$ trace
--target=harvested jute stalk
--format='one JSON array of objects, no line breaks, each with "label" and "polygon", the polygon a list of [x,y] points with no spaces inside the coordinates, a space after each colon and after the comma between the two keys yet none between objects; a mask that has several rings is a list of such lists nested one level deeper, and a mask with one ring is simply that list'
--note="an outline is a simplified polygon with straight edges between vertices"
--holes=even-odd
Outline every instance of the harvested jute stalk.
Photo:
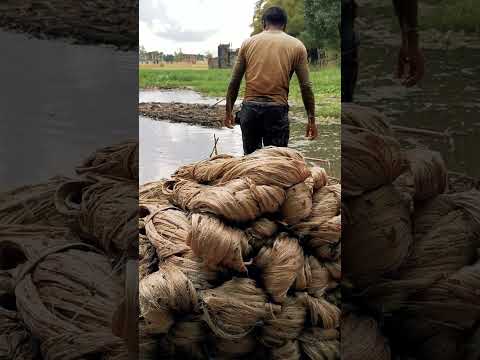
[{"label": "harvested jute stalk", "polygon": [[390,349],[387,341],[384,336],[380,333],[379,327],[375,319],[365,316],[359,316],[352,313],[349,313],[342,317],[341,329],[342,359],[349,360],[362,360],[367,358],[374,360],[390,360],[391,356]]},{"label": "harvested jute stalk", "polygon": [[136,183],[130,182],[120,182],[100,181],[91,186],[83,193],[81,205],[81,211],[79,221],[80,228],[83,233],[94,241],[103,249],[108,253],[137,253],[137,244],[138,204],[138,188]]},{"label": "harvested jute stalk", "polygon": [[378,188],[383,185],[390,184],[406,169],[407,164],[398,142],[393,138],[382,136],[366,130],[351,129],[346,124],[342,129],[342,194],[349,197],[360,195],[365,192]]},{"label": "harvested jute stalk", "polygon": [[166,333],[173,324],[173,316],[175,313],[188,314],[194,311],[197,307],[198,301],[197,294],[193,285],[183,273],[182,271],[175,266],[170,264],[162,264],[157,272],[151,274],[141,280],[139,286],[139,292],[140,314],[149,324],[149,331],[154,331],[160,333]]},{"label": "harvested jute stalk", "polygon": [[[0,359],[34,359],[39,356],[37,347],[32,339],[25,326],[15,311],[4,308],[2,303],[0,306]],[[12,301],[15,301],[14,296]]]},{"label": "harvested jute stalk", "polygon": [[296,339],[291,341],[287,341],[283,346],[277,347],[272,348],[271,353],[271,360],[300,360],[301,356],[301,351],[299,342]]},{"label": "harvested jute stalk", "polygon": [[42,356],[49,359],[77,359],[83,356],[111,356],[127,353],[123,340],[112,334],[112,315],[123,295],[123,284],[112,268],[108,258],[92,250],[92,247],[82,243],[72,243],[70,244],[50,247],[37,257],[21,266],[15,275],[16,285],[15,292],[18,314],[34,337],[40,340]]},{"label": "harvested jute stalk", "polygon": [[409,209],[398,192],[391,186],[384,186],[379,189],[352,200],[349,205],[352,222],[343,235],[343,254],[347,254],[342,259],[343,267],[348,278],[359,284],[371,284],[384,275],[397,270],[407,257],[412,240],[412,228]]},{"label": "harvested jute stalk", "polygon": [[146,234],[149,239],[156,249],[159,259],[165,259],[170,256],[180,254],[189,250],[190,248],[186,243],[192,228],[190,221],[184,213],[180,210],[171,206],[170,207],[162,208],[158,210],[150,216],[145,225]]},{"label": "harvested jute stalk", "polygon": [[139,161],[138,156],[138,141],[132,140],[100,149],[95,152],[86,159],[80,166],[76,167],[77,174],[82,175],[98,174],[107,176],[134,180],[138,179],[138,165]]},{"label": "harvested jute stalk", "polygon": [[33,224],[51,226],[64,226],[65,218],[56,209],[54,202],[54,195],[58,187],[70,179],[62,177],[55,177],[46,182],[35,185],[25,186],[19,188],[5,193],[0,193],[0,224],[10,225]]},{"label": "harvested jute stalk", "polygon": [[342,103],[341,119],[342,125],[349,125],[369,130],[379,135],[392,137],[394,134],[387,118],[381,113],[373,108],[362,106],[352,103]]},{"label": "harvested jute stalk", "polygon": [[241,231],[225,224],[218,219],[210,215],[192,214],[192,230],[187,243],[192,249],[195,255],[201,258],[209,267],[214,268],[221,266],[228,268],[234,269],[241,272],[245,272],[246,268],[243,260],[251,251],[247,236]]},{"label": "harvested jute stalk", "polygon": [[294,283],[299,271],[303,266],[304,262],[304,258],[303,251],[299,244],[297,239],[288,237],[286,234],[280,234],[275,241],[272,248],[266,247],[262,248],[257,256],[254,260],[254,265],[258,267],[262,272],[265,289],[271,295],[275,302],[281,303],[286,299],[287,293],[290,288]]},{"label": "harvested jute stalk", "polygon": [[297,224],[309,216],[312,210],[312,199],[314,182],[312,177],[308,179],[288,189],[286,193],[286,198],[281,208],[281,212],[284,223],[291,225]]},{"label": "harvested jute stalk", "polygon": [[415,190],[414,198],[419,201],[428,199],[445,192],[448,184],[448,175],[446,166],[441,155],[437,152],[417,149],[405,152],[406,157],[413,175]]},{"label": "harvested jute stalk", "polygon": [[277,306],[267,303],[267,297],[263,290],[257,287],[253,280],[245,278],[235,278],[214,289],[208,290],[201,292],[201,297],[203,305],[204,319],[207,323],[214,334],[222,338],[231,340],[243,338],[256,326],[279,310]]},{"label": "harvested jute stalk", "polygon": [[284,345],[288,341],[296,339],[304,329],[306,317],[306,306],[304,297],[297,296],[295,297],[288,297],[282,305],[281,312],[273,318],[266,320],[264,327],[262,329],[262,334],[261,339],[263,343],[270,347],[275,347]]},{"label": "harvested jute stalk", "polygon": [[327,173],[324,168],[320,167],[312,167],[310,169],[314,183],[314,190],[316,191],[323,187],[327,185],[329,180]]},{"label": "harvested jute stalk", "polygon": [[213,214],[231,221],[244,222],[254,220],[264,214],[271,213],[275,213],[285,201],[285,191],[277,186],[261,185],[257,185],[251,180],[246,178],[244,179],[232,180],[220,186],[203,185],[187,180],[178,180],[173,186],[171,197],[173,203],[185,210],[196,212],[209,213]]},{"label": "harvested jute stalk", "polygon": [[308,359],[314,360],[318,359],[335,360],[340,359],[340,343],[339,338],[340,336],[338,331],[334,329],[325,329],[317,327],[313,327],[305,330],[299,338],[301,348]]}]

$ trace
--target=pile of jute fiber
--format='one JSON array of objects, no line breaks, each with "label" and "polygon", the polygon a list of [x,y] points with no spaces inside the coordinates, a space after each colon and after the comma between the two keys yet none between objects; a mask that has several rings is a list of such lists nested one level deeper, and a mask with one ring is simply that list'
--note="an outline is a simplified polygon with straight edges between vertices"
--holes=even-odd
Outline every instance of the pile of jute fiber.
[{"label": "pile of jute fiber", "polygon": [[[130,141],[98,150],[76,169],[78,175],[74,178],[56,177],[45,183],[22,187],[0,195],[0,324],[0,359],[127,359],[129,350],[133,350],[133,344],[127,344],[125,334],[118,330],[126,323],[125,314],[115,317],[125,300],[127,288],[135,288],[137,280],[127,282],[131,277],[126,270],[127,259],[137,259],[138,229],[138,187],[137,182],[138,144]],[[136,317],[130,325],[136,328]],[[135,292],[131,298],[138,298]]]},{"label": "pile of jute fiber", "polygon": [[345,216],[342,236],[345,304],[344,320],[342,324],[343,355],[344,359],[437,359],[479,359],[473,345],[480,322],[480,262],[478,250],[480,246],[480,192],[474,188],[460,192],[452,191],[449,187],[448,171],[440,154],[426,149],[404,149],[386,118],[374,110],[355,105],[342,105],[342,207]]},{"label": "pile of jute fiber", "polygon": [[339,282],[341,277],[340,248],[341,221],[340,217],[341,197],[340,185],[330,178],[322,167],[309,167],[300,152],[291,149],[270,147],[242,157],[223,155],[180,167],[170,179],[151,183],[140,187],[140,234],[139,287],[141,350],[142,358],[193,359],[340,359],[340,301]]}]

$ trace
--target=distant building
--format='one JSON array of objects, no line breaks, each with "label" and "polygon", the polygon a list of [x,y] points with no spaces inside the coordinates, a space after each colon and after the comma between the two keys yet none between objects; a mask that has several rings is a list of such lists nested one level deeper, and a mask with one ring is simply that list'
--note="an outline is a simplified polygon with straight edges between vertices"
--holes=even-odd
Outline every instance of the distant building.
[{"label": "distant building", "polygon": [[164,61],[164,54],[157,51],[152,51],[154,52],[140,52],[139,56],[139,60],[140,64],[158,64]]},{"label": "distant building", "polygon": [[209,58],[208,61],[209,68],[232,68],[236,61],[238,55],[239,49],[233,50],[231,48],[231,44],[220,44],[218,47],[218,56]]}]

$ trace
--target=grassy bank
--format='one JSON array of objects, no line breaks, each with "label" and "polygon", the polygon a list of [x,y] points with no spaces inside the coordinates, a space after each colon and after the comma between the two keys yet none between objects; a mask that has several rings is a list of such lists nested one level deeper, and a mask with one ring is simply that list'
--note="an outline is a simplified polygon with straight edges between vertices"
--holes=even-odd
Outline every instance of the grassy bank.
[{"label": "grassy bank", "polygon": [[[231,73],[231,69],[214,69],[208,70],[188,69],[156,68],[150,68],[140,67],[139,76],[140,88],[190,88],[203,94],[209,96],[224,97],[229,83]],[[312,69],[311,75],[317,106],[317,112],[318,116],[331,117],[340,117],[340,70],[338,66],[330,66],[320,69]],[[302,101],[298,81],[294,76],[290,90],[290,99],[295,105],[302,106]]]},{"label": "grassy bank", "polygon": [[441,31],[463,31],[473,33],[480,33],[480,8],[478,0],[423,0],[423,3],[432,6],[422,19],[421,21],[424,28],[435,28]]}]

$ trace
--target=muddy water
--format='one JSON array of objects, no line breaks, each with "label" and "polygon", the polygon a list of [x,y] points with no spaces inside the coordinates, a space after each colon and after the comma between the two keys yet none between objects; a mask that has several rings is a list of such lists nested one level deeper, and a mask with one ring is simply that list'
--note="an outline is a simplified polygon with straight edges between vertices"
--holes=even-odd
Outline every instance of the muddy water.
[{"label": "muddy water", "polygon": [[[238,125],[233,129],[214,129],[191,125],[152,120],[146,117],[139,116],[140,136],[140,183],[167,178],[180,166],[188,163],[208,158],[212,151],[214,143],[214,134],[220,139],[217,146],[219,153],[227,153],[235,155],[243,155],[241,132]],[[338,122],[331,122],[325,121],[319,124],[319,138],[314,141],[309,141],[304,138],[305,124],[297,119],[291,122],[291,137],[290,146],[300,150],[308,157],[330,160],[330,165],[322,165],[330,170],[330,175],[340,177],[340,149],[339,126]],[[178,97],[175,101],[179,101]]]},{"label": "muddy water", "polygon": [[[480,52],[474,43],[454,49],[449,48],[438,43],[434,45],[424,33],[424,51],[426,59],[426,75],[420,85],[410,89],[403,88],[393,76],[397,52],[397,47],[388,40],[388,36],[380,38],[373,37],[365,31],[360,52],[360,72],[356,100],[360,103],[378,108],[390,116],[392,122],[401,125],[451,133],[451,138],[408,136],[406,145],[427,147],[441,152],[451,170],[466,173],[472,176],[480,177],[480,168],[477,157],[480,140]],[[367,4],[361,11],[361,18],[364,24],[371,24],[376,21],[369,18],[371,12]],[[387,26],[386,31],[391,33]]]}]

